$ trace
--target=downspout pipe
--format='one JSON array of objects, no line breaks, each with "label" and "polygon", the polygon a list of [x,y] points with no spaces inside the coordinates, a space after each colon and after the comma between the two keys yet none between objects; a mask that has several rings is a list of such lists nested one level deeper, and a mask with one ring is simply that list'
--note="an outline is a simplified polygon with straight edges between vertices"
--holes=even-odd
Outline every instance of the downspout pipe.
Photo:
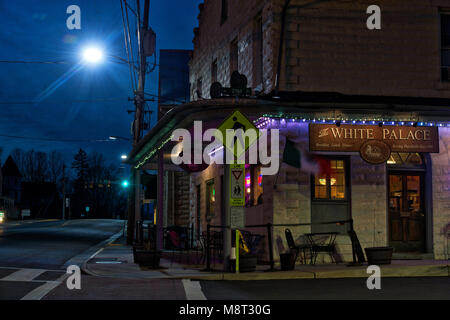
[{"label": "downspout pipe", "polygon": [[[287,11],[290,5],[291,1],[292,0],[286,0],[282,10],[281,25],[280,38],[278,58],[277,65],[277,70],[275,82],[275,95],[279,95],[279,87],[280,83],[281,67],[282,55],[284,43],[285,25],[286,23]],[[317,4],[324,2],[332,1],[334,0],[317,0],[305,4],[303,5],[297,6],[297,8],[304,8]]]},{"label": "downspout pipe", "polygon": [[286,0],[282,10],[281,23],[280,39],[278,56],[277,67],[276,79],[275,90],[276,95],[278,95],[279,90],[280,78],[281,69],[282,55],[284,43],[284,38],[286,19],[288,7],[289,7],[291,0]]}]

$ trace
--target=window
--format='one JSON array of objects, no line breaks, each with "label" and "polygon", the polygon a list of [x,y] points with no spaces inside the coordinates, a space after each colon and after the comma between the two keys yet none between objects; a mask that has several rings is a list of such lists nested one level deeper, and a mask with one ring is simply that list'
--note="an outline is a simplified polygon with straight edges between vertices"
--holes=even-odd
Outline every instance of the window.
[{"label": "window", "polygon": [[221,13],[221,25],[227,20],[228,14],[228,0],[222,0]]},{"label": "window", "polygon": [[214,179],[212,179],[206,182],[206,218],[210,218],[215,215],[214,214],[215,206],[215,190]]},{"label": "window", "polygon": [[237,39],[236,39],[232,41],[230,45],[230,77],[233,71],[238,71],[238,43]]},{"label": "window", "polygon": [[217,81],[217,60],[214,60],[211,66],[211,83],[213,83]]},{"label": "window", "polygon": [[448,13],[443,13],[440,15],[441,19],[441,80],[446,82],[450,80],[450,72],[449,74],[450,66],[450,12]]},{"label": "window", "polygon": [[328,173],[321,174],[314,177],[314,199],[319,200],[347,200],[346,187],[346,179],[345,160],[335,160],[331,159],[326,161],[327,169],[329,168]]},{"label": "window", "polygon": [[253,55],[253,62],[254,84],[255,87],[261,84],[263,80],[263,34],[262,19],[259,14],[255,20],[254,28],[255,28],[254,34]]}]

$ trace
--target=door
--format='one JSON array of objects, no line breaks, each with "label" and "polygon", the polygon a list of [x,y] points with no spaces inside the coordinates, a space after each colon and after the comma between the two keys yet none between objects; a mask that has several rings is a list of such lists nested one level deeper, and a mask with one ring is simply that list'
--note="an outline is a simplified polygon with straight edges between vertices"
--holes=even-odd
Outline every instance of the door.
[{"label": "door", "polygon": [[425,221],[424,198],[424,178],[423,173],[405,172],[389,173],[389,211],[390,233],[390,244],[396,252],[424,252],[425,248]]}]

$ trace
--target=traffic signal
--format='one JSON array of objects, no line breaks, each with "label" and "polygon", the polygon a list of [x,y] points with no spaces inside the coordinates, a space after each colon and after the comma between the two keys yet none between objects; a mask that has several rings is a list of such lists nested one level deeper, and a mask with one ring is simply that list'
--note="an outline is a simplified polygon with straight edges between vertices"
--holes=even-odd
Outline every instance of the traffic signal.
[{"label": "traffic signal", "polygon": [[129,182],[127,180],[123,180],[125,181],[122,181],[122,187],[127,188],[129,186]]}]

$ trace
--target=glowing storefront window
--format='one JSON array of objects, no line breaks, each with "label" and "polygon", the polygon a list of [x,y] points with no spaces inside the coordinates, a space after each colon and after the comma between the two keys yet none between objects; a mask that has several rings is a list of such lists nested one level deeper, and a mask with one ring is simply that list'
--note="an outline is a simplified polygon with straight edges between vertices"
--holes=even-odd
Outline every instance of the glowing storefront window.
[{"label": "glowing storefront window", "polygon": [[346,192],[345,169],[345,165],[344,160],[328,160],[328,164],[330,169],[328,174],[315,175],[314,192],[314,199],[333,200],[342,200],[346,199]]}]

